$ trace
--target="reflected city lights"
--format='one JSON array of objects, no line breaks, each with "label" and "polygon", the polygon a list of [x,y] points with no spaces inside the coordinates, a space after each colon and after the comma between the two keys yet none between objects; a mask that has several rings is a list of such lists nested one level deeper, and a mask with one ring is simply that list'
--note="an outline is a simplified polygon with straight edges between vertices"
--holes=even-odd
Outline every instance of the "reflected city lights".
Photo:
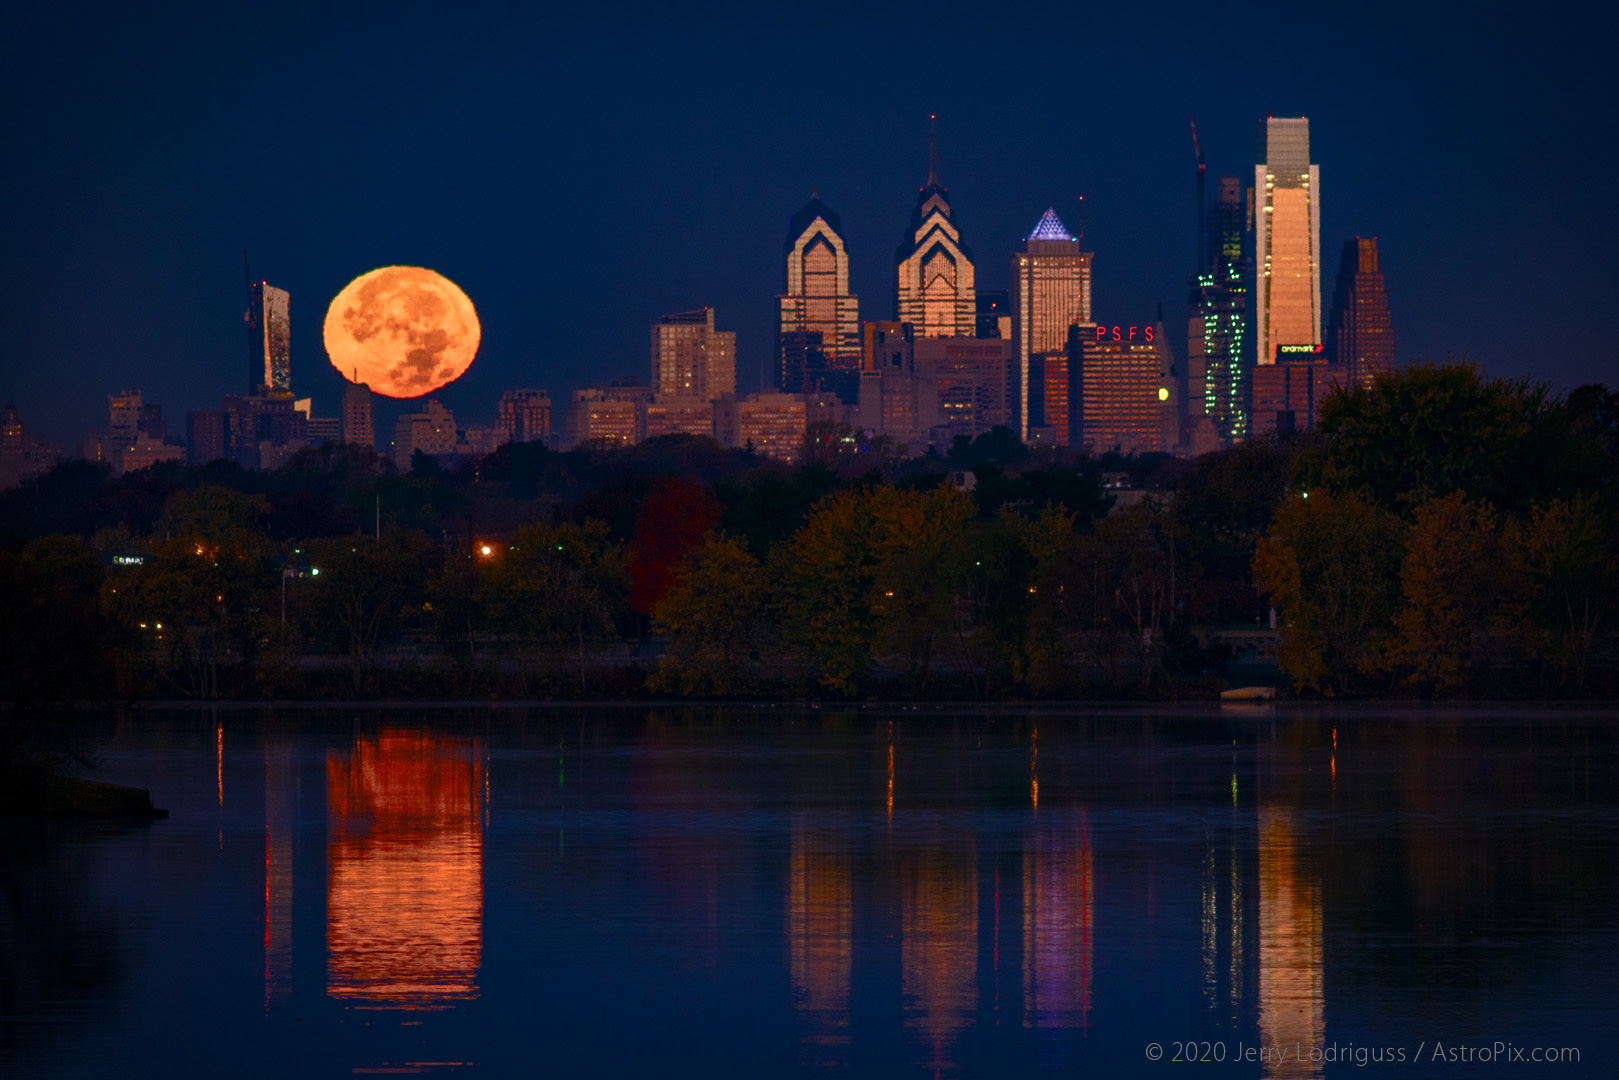
[{"label": "reflected city lights", "polygon": [[[840,837],[835,832],[810,828],[800,815],[792,827],[787,915],[788,960],[793,1006],[801,1020],[805,1049],[847,1047],[850,1022],[849,1005],[852,968],[852,885],[848,858],[838,847]],[[826,1060],[811,1060],[814,1065],[832,1065],[842,1060],[838,1049],[825,1049]]]},{"label": "reflected city lights", "polygon": [[1266,807],[1259,809],[1258,828],[1259,880],[1259,986],[1258,1019],[1262,1045],[1304,1048],[1306,1053],[1264,1063],[1263,1077],[1321,1077],[1322,1063],[1311,1061],[1307,1050],[1324,1045],[1324,1003],[1321,900],[1316,886],[1300,864],[1298,830],[1291,808]]},{"label": "reflected city lights", "polygon": [[1094,869],[1088,826],[1083,818],[1062,828],[1048,826],[1037,830],[1023,856],[1023,1023],[1027,1028],[1086,1027],[1091,1006],[1094,959]]},{"label": "reflected city lights", "polygon": [[978,894],[975,845],[969,835],[944,843],[936,839],[916,855],[903,873],[901,915],[902,930],[901,973],[906,1028],[920,1036],[925,1046],[924,1064],[937,1073],[953,1068],[953,1041],[968,1024],[977,1005],[976,971],[978,914]]}]

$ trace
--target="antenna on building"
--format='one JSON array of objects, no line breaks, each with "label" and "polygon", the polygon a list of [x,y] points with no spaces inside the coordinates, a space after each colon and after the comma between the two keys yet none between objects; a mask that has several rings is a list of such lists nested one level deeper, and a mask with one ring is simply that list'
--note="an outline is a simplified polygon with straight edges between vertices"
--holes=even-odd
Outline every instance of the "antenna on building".
[{"label": "antenna on building", "polygon": [[931,114],[930,120],[929,176],[928,180],[929,186],[936,186],[938,182],[937,173],[937,147],[936,114]]}]

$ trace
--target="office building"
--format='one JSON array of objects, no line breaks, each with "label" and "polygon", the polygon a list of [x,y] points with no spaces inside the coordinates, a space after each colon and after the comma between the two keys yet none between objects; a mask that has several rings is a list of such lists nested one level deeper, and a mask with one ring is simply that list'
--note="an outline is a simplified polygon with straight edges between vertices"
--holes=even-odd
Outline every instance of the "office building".
[{"label": "office building", "polygon": [[1333,362],[1343,366],[1347,385],[1357,388],[1368,388],[1376,377],[1392,373],[1395,366],[1394,331],[1381,267],[1376,237],[1349,239],[1344,247],[1334,291],[1334,302],[1327,343],[1327,356]]},{"label": "office building", "polygon": [[551,433],[551,401],[548,391],[541,389],[518,389],[503,392],[497,405],[496,426],[504,432],[508,442],[546,441]]},{"label": "office building", "polygon": [[1080,242],[1069,233],[1053,209],[1048,208],[1024,243],[1023,249],[1012,256],[1012,325],[1016,347],[1017,420],[1020,437],[1029,438],[1031,394],[1037,398],[1042,391],[1038,383],[1031,381],[1030,358],[1041,353],[1062,353],[1065,359],[1070,326],[1091,324],[1091,253],[1080,250]]},{"label": "office building", "polygon": [[714,309],[704,309],[664,316],[651,330],[651,390],[653,394],[711,399],[736,389],[736,340],[734,332],[716,330]]},{"label": "office building", "polygon": [[29,430],[20,418],[14,403],[8,403],[0,420],[0,490],[8,489],[49,470],[61,459],[59,450],[36,433]]},{"label": "office building", "polygon": [[1322,344],[1319,232],[1320,202],[1318,166],[1310,162],[1309,126],[1307,118],[1269,119],[1260,122],[1259,135],[1262,160],[1255,168],[1254,256],[1255,260],[1254,326],[1257,364],[1263,366],[1275,363],[1280,346]]},{"label": "office building", "polygon": [[651,387],[622,380],[617,380],[605,386],[586,387],[575,391],[565,417],[563,447],[570,449],[586,445],[605,446],[634,446],[646,437],[647,409],[653,399]]},{"label": "office building", "polygon": [[115,473],[119,475],[151,466],[166,461],[183,461],[186,456],[185,448],[165,442],[142,431],[137,431],[135,438],[129,441],[112,445],[112,457]]},{"label": "office building", "polygon": [[225,415],[226,441],[230,456],[246,469],[271,469],[307,444],[307,426],[305,416],[297,411],[291,395],[227,395],[222,399],[221,408]]},{"label": "office building", "polygon": [[1321,407],[1330,391],[1346,386],[1347,366],[1327,361],[1324,346],[1282,345],[1276,363],[1256,369],[1253,374],[1251,423],[1255,436],[1274,432],[1283,437],[1311,430],[1319,420]]},{"label": "office building", "polygon": [[435,400],[429,400],[421,412],[402,414],[397,418],[391,447],[391,458],[399,472],[409,472],[413,455],[417,450],[430,455],[445,455],[455,453],[459,435],[452,411]]},{"label": "office building", "polygon": [[711,437],[713,433],[714,406],[710,400],[696,397],[658,397],[645,406],[645,438],[654,438],[667,435],[684,434]]},{"label": "office building", "polygon": [[1008,407],[1009,375],[1015,341],[1009,333],[1005,336],[969,338],[952,337],[915,339],[911,344],[915,371],[936,384],[943,425],[948,428],[948,437],[963,436],[973,439],[997,426],[1010,426],[1011,414]]},{"label": "office building", "polygon": [[269,392],[291,393],[290,364],[290,298],[288,292],[261,281],[248,286],[248,309],[246,317],[248,336],[248,362],[247,395],[256,396]]},{"label": "office building", "polygon": [[1098,326],[1075,335],[1080,371],[1070,395],[1069,408],[1079,410],[1079,442],[1095,455],[1115,451],[1126,454],[1170,451],[1174,448],[1177,409],[1174,387],[1174,362],[1161,327],[1147,326]]},{"label": "office building", "polygon": [[226,412],[222,409],[189,410],[186,422],[188,462],[192,467],[201,467],[213,461],[230,457]]},{"label": "office building", "polygon": [[807,406],[803,396],[776,392],[761,392],[744,396],[728,393],[713,401],[713,437],[727,448],[751,449],[760,456],[791,462],[800,457],[807,425]]},{"label": "office building", "polygon": [[1221,177],[1217,199],[1206,210],[1202,234],[1202,259],[1190,289],[1188,334],[1188,416],[1191,442],[1204,450],[1245,438],[1248,432],[1247,401],[1252,360],[1248,352],[1251,338],[1249,309],[1251,264],[1244,242],[1247,226],[1247,206],[1240,177]]},{"label": "office building", "polygon": [[[916,341],[913,329],[908,323],[879,322],[863,324],[864,346],[859,398],[854,414],[854,427],[866,432],[889,435],[910,446],[912,453],[919,452],[930,443],[934,429],[946,426],[946,418],[940,407],[938,382],[926,374],[918,372],[915,356]],[[975,338],[955,339],[977,342]]]},{"label": "office building", "polygon": [[896,320],[911,324],[917,337],[972,337],[977,330],[977,298],[972,251],[962,242],[959,226],[945,187],[938,181],[936,132],[930,140],[929,180],[920,190],[908,231],[896,252]]},{"label": "office building", "polygon": [[143,414],[142,394],[138,389],[108,396],[108,415],[106,434],[111,444],[115,445],[131,443],[135,440]]},{"label": "office building", "polygon": [[[861,348],[857,297],[850,291],[849,262],[837,214],[815,197],[791,217],[784,247],[784,293],[777,297],[777,387],[788,393],[805,392],[804,375],[806,368],[844,367],[852,370]],[[819,352],[820,360],[812,364],[806,354],[811,348]]]},{"label": "office building", "polygon": [[375,440],[372,393],[366,383],[349,382],[345,388],[342,407],[342,442],[374,448]]}]

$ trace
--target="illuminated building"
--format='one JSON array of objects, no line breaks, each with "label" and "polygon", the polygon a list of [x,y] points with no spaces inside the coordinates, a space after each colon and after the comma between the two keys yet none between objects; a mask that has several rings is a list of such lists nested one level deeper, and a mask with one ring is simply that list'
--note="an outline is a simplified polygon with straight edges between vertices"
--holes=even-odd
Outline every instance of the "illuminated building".
[{"label": "illuminated building", "polygon": [[343,401],[342,426],[342,442],[373,448],[375,440],[372,401],[372,394],[368,385],[363,383],[349,382],[345,388]]},{"label": "illuminated building", "polygon": [[1215,437],[1222,442],[1244,439],[1248,433],[1247,411],[1250,323],[1248,306],[1251,265],[1244,246],[1246,207],[1240,178],[1222,177],[1217,201],[1208,208],[1204,229],[1203,260],[1193,280],[1189,302],[1188,347],[1188,412],[1192,424],[1205,417],[1212,424]]},{"label": "illuminated building", "polygon": [[709,399],[695,397],[659,397],[646,405],[645,439],[675,434],[685,434],[711,437],[713,433],[714,405]]},{"label": "illuminated building", "polygon": [[1082,435],[1074,429],[1078,413],[1074,406],[1078,396],[1073,385],[1074,366],[1070,361],[1069,349],[1034,353],[1028,358],[1026,367],[1028,386],[1025,403],[1027,409],[1024,439],[1028,443],[1062,446],[1076,445]]},{"label": "illuminated building", "polygon": [[1281,346],[1276,363],[1253,371],[1251,421],[1253,434],[1277,432],[1285,435],[1312,429],[1319,419],[1321,407],[1328,393],[1347,384],[1346,366],[1328,362],[1322,346]]},{"label": "illuminated building", "polygon": [[108,396],[108,417],[106,433],[110,442],[115,445],[126,444],[134,441],[142,418],[142,394],[138,389]]},{"label": "illuminated building", "polygon": [[1259,135],[1264,160],[1255,167],[1254,201],[1255,273],[1254,333],[1258,366],[1275,364],[1278,347],[1286,345],[1319,345],[1321,341],[1320,253],[1319,248],[1319,167],[1310,163],[1308,118],[1268,119],[1260,122]]},{"label": "illuminated building", "polygon": [[551,434],[551,401],[548,391],[541,389],[519,389],[503,391],[497,405],[496,424],[505,434],[507,441],[515,442],[546,441]]},{"label": "illuminated building", "polygon": [[1124,453],[1166,452],[1174,448],[1175,400],[1173,361],[1161,326],[1084,327],[1075,335],[1080,369],[1075,397],[1080,415],[1080,444],[1093,453],[1099,454],[1114,450]]},{"label": "illuminated building", "polygon": [[273,468],[305,445],[307,435],[305,419],[295,408],[295,403],[290,394],[272,396],[250,395],[225,395],[221,407],[225,415],[227,443],[231,457],[245,468],[258,469]]},{"label": "illuminated building", "polygon": [[659,396],[714,398],[736,389],[736,340],[734,331],[716,331],[713,308],[664,316],[651,330],[651,392]]},{"label": "illuminated building", "polygon": [[249,284],[246,320],[248,333],[248,395],[259,395],[267,391],[291,393],[290,366],[290,297],[288,292],[261,282]]},{"label": "illuminated building", "polygon": [[1376,376],[1393,373],[1395,365],[1394,331],[1381,267],[1376,237],[1354,239],[1346,241],[1335,287],[1334,304],[1329,329],[1327,355],[1335,363],[1343,366],[1349,387],[1368,388]]},{"label": "illuminated building", "polygon": [[313,412],[313,398],[295,399],[294,410],[303,416],[307,446],[319,446],[327,442],[340,442],[342,438],[342,417],[314,417]]},{"label": "illuminated building", "polygon": [[431,455],[446,455],[455,453],[458,434],[452,411],[435,400],[430,400],[421,412],[402,414],[397,418],[391,448],[391,457],[400,473],[410,471],[413,454],[418,451]]},{"label": "illuminated building", "polygon": [[814,829],[796,819],[791,830],[788,893],[786,911],[789,971],[793,1005],[803,1027],[802,1042],[812,1065],[838,1064],[837,1048],[849,1046],[853,924],[852,877],[847,856],[838,851],[836,831]]},{"label": "illuminated building", "polygon": [[713,402],[713,436],[727,448],[751,448],[760,455],[790,462],[800,457],[807,424],[807,408],[804,396],[772,392],[761,392],[742,397],[732,394],[723,395]]},{"label": "illuminated building", "polygon": [[959,435],[975,438],[998,426],[1010,426],[1008,376],[1015,343],[1009,334],[999,338],[923,338],[912,342],[915,371],[936,385],[942,424],[948,427],[949,438]]},{"label": "illuminated building", "polygon": [[[861,349],[857,297],[850,292],[848,258],[837,214],[815,197],[791,217],[784,247],[784,294],[777,297],[777,387],[785,393],[802,393],[811,389],[804,381],[804,368],[814,366],[851,368]],[[827,363],[811,366],[805,354],[813,347]],[[813,343],[807,335],[818,335]]]},{"label": "illuminated building", "polygon": [[58,449],[27,428],[20,418],[14,403],[8,402],[0,422],[0,490],[11,488],[52,468],[61,458]]},{"label": "illuminated building", "polygon": [[1048,208],[1020,251],[1012,255],[1012,325],[1016,348],[1017,421],[1020,437],[1029,438],[1031,395],[1039,395],[1042,389],[1032,381],[1030,366],[1032,356],[1066,350],[1070,326],[1091,324],[1091,253],[1080,250],[1079,241],[1070,234],[1053,210]]},{"label": "illuminated building", "polygon": [[164,461],[183,461],[186,455],[185,448],[164,442],[139,430],[134,440],[126,443],[114,444],[111,449],[115,471],[119,474],[139,470]]},{"label": "illuminated building", "polygon": [[936,136],[930,140],[929,180],[920,190],[908,231],[896,252],[896,320],[911,324],[917,337],[975,337],[977,325],[977,299],[972,253],[962,242],[954,212],[948,200],[948,191],[937,180]]},{"label": "illuminated building", "polygon": [[326,989],[329,997],[359,1008],[441,1009],[479,996],[483,912],[482,841],[487,799],[482,749],[473,740],[409,729],[386,728],[372,738],[357,738],[348,752],[329,752],[326,767],[327,812]]},{"label": "illuminated building", "polygon": [[187,444],[189,465],[199,467],[220,459],[229,457],[226,414],[223,410],[190,410],[187,415]]},{"label": "illuminated building", "polygon": [[453,453],[459,456],[474,457],[482,457],[492,453],[510,440],[505,430],[497,426],[469,426],[458,430]]},{"label": "illuminated building", "polygon": [[977,312],[976,333],[977,338],[1012,338],[1012,308],[1010,292],[1006,290],[979,290],[976,295]]},{"label": "illuminated building", "polygon": [[616,380],[605,386],[586,387],[575,391],[566,413],[564,429],[564,446],[569,449],[588,444],[607,446],[634,446],[645,438],[647,409],[653,397],[651,387]]},{"label": "illuminated building", "polygon": [[940,408],[937,382],[918,371],[915,362],[915,340],[909,323],[869,322],[863,325],[863,352],[858,403],[855,409],[854,426],[862,431],[890,435],[907,444],[913,453],[926,449],[931,429],[946,423]]}]

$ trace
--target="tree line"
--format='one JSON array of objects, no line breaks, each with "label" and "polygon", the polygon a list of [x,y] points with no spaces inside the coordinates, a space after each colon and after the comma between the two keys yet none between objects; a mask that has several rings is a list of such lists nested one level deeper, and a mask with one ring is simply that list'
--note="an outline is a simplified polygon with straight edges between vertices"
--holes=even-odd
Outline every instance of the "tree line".
[{"label": "tree line", "polygon": [[[1523,380],[1490,380],[1468,365],[1416,365],[1365,389],[1333,395],[1315,431],[1284,443],[1262,438],[1190,461],[1027,448],[1003,429],[916,460],[861,451],[858,442],[815,431],[795,467],[685,436],[561,453],[523,443],[450,469],[421,454],[403,474],[369,449],[331,444],[303,451],[275,473],[165,464],[115,479],[90,463],[72,462],[0,496],[0,564],[7,701],[76,697],[543,696],[916,696],[978,699],[1147,695],[1211,696],[1231,670],[1219,627],[1279,628],[1281,676],[1298,692],[1328,695],[1581,694],[1615,687],[1612,613],[1619,594],[1619,394],[1588,386],[1561,397]],[[1128,476],[1128,506],[1108,481]]]}]

